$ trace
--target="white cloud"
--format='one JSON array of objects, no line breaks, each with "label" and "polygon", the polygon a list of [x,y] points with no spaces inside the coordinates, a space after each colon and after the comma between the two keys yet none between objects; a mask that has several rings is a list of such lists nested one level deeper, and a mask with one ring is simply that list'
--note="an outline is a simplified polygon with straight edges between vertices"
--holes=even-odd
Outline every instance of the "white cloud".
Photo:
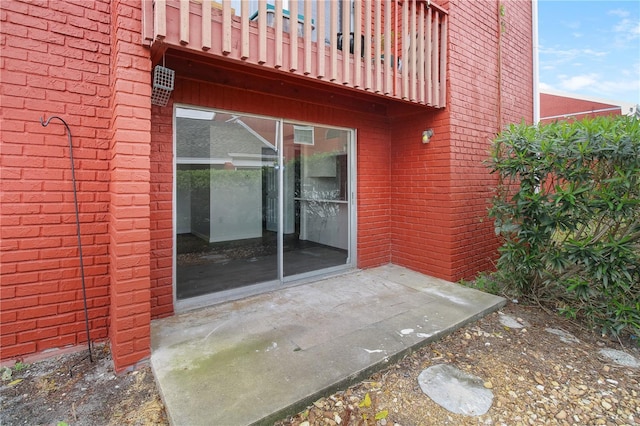
[{"label": "white cloud", "polygon": [[606,13],[609,15],[619,16],[617,17],[625,18],[629,16],[630,14],[627,10],[621,9],[615,9],[607,11],[609,12]]},{"label": "white cloud", "polygon": [[[540,90],[545,91],[551,91],[556,90],[569,93],[579,93],[595,95],[604,99],[614,100],[627,99],[631,102],[640,103],[640,76],[636,73],[621,73],[613,76],[609,75],[605,77],[599,74],[595,73],[576,75],[569,76],[565,74],[557,75],[554,81],[555,85],[544,82],[539,83]],[[630,93],[636,95],[629,98]]]},{"label": "white cloud", "polygon": [[611,93],[622,93],[635,90],[636,93],[640,94],[640,79],[620,79],[613,81],[604,81],[599,84],[604,92]]},{"label": "white cloud", "polygon": [[613,31],[621,36],[628,41],[630,41],[640,37],[640,22],[629,19],[623,19],[613,26]]},{"label": "white cloud", "polygon": [[553,56],[556,58],[553,60],[560,60],[569,61],[574,59],[578,57],[585,56],[590,58],[597,57],[603,57],[609,54],[605,51],[600,51],[587,48],[583,49],[576,48],[566,49],[540,47],[540,54]]},{"label": "white cloud", "polygon": [[567,28],[575,30],[581,27],[581,23],[578,21],[574,21],[568,22],[570,21],[566,21],[562,22]]},{"label": "white cloud", "polygon": [[623,9],[614,9],[607,12],[608,15],[615,16],[621,18],[611,26],[611,31],[616,34],[616,43],[618,46],[622,46],[631,41],[640,38],[640,20],[629,16],[632,14],[628,11]]},{"label": "white cloud", "polygon": [[555,87],[551,85],[544,82],[540,82],[539,85],[539,90],[544,92],[553,91],[555,90]]},{"label": "white cloud", "polygon": [[598,81],[598,74],[584,74],[586,75],[566,76],[560,76],[560,85],[562,89],[571,92],[575,92],[588,87],[595,85]]}]

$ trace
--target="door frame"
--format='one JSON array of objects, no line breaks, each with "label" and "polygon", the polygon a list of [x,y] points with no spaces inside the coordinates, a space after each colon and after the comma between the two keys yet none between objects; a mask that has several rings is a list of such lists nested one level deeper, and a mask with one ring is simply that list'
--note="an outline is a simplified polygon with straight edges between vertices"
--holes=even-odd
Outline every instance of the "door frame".
[{"label": "door frame", "polygon": [[[357,145],[357,130],[323,123],[313,123],[268,116],[179,103],[174,103],[172,114],[172,142],[173,146],[172,165],[172,238],[173,242],[172,255],[172,292],[174,312],[178,313],[226,302],[307,283],[329,276],[341,274],[356,268],[357,252],[357,163],[356,159]],[[193,109],[206,112],[236,114],[277,121],[276,143],[279,169],[277,175],[280,194],[278,198],[278,279],[274,280],[208,294],[185,299],[177,299],[177,171],[177,163],[176,112],[178,108],[187,109]],[[284,276],[283,252],[284,222],[284,185],[282,129],[285,123],[294,125],[309,126],[320,126],[349,132],[350,140],[347,153],[348,157],[349,177],[347,182],[349,195],[349,219],[348,258],[345,264],[288,277]]]}]

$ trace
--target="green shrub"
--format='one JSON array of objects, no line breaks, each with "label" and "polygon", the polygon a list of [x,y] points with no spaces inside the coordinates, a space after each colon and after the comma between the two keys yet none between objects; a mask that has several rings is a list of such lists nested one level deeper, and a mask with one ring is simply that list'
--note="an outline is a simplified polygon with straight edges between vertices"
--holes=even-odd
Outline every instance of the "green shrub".
[{"label": "green shrub", "polygon": [[603,332],[615,335],[640,332],[640,120],[630,117],[617,117],[569,122],[561,122],[540,126],[513,125],[495,139],[492,149],[490,168],[499,176],[497,190],[489,214],[495,221],[495,230],[504,240],[500,253],[496,277],[512,293],[548,304],[553,304],[562,312],[600,326]]}]

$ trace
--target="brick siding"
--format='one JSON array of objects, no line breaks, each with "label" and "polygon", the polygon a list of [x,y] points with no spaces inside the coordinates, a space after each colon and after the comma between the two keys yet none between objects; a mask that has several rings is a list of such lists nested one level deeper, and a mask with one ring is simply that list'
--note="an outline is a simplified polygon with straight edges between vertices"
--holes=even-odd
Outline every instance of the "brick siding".
[{"label": "brick siding", "polygon": [[[502,2],[504,13],[501,17],[498,1],[458,2],[442,3],[449,10],[448,107],[443,113],[425,117],[415,116],[393,121],[397,124],[392,132],[393,146],[393,231],[392,261],[428,274],[454,281],[473,278],[477,272],[492,269],[498,243],[492,225],[486,214],[495,181],[483,163],[488,157],[490,142],[505,124],[524,120],[532,123],[533,105],[531,14],[531,3],[513,0]],[[430,145],[419,144],[419,134],[428,127],[434,128],[435,135]]]},{"label": "brick siding", "polygon": [[112,115],[110,124],[111,138],[109,142],[110,186],[109,248],[110,260],[110,320],[109,334],[113,359],[116,370],[120,370],[150,355],[150,175],[151,63],[148,50],[142,46],[141,33],[141,13],[139,1],[134,0],[112,1],[112,27],[118,29],[112,32],[112,50],[117,53],[111,63],[111,105]]},{"label": "brick siding", "polygon": [[72,133],[78,195],[91,336],[94,341],[107,338],[109,310],[109,256],[108,252],[109,190],[109,66],[111,51],[110,1],[78,2],[25,2],[10,0],[0,4],[0,20],[2,141],[0,171],[2,187],[0,272],[2,276],[0,309],[1,359],[8,359],[70,346],[86,344],[86,339],[68,143],[64,127],[59,120],[52,120],[47,128],[40,126],[40,117],[60,116],[69,124]]},{"label": "brick siding", "polygon": [[[90,323],[93,340],[110,339],[115,367],[119,372],[150,355],[150,319],[173,315],[173,102],[357,129],[357,267],[367,268],[391,262],[449,280],[472,278],[477,271],[491,268],[498,243],[486,214],[493,181],[484,164],[492,138],[506,123],[532,120],[531,3],[505,0],[503,17],[496,0],[438,2],[449,9],[448,108],[437,110],[319,85],[282,75],[275,79],[258,71],[211,61],[205,74],[199,65],[178,73],[170,105],[150,108],[151,53],[141,45],[141,13],[139,0],[99,0],[88,2],[7,0],[0,3],[2,145],[0,155],[2,190],[0,265],[0,359],[5,360],[86,344],[68,145],[63,126],[55,120],[45,129],[38,123],[41,116],[61,115],[69,124],[73,135]],[[429,144],[421,144],[421,131],[432,127],[436,133]]]}]

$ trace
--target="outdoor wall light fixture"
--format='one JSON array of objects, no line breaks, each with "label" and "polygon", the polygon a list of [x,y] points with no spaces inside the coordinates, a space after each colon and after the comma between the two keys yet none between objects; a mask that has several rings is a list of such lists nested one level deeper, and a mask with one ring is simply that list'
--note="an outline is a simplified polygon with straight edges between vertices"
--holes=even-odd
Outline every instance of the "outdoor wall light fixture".
[{"label": "outdoor wall light fixture", "polygon": [[425,130],[422,133],[422,143],[427,145],[434,134],[434,132],[432,128]]}]

